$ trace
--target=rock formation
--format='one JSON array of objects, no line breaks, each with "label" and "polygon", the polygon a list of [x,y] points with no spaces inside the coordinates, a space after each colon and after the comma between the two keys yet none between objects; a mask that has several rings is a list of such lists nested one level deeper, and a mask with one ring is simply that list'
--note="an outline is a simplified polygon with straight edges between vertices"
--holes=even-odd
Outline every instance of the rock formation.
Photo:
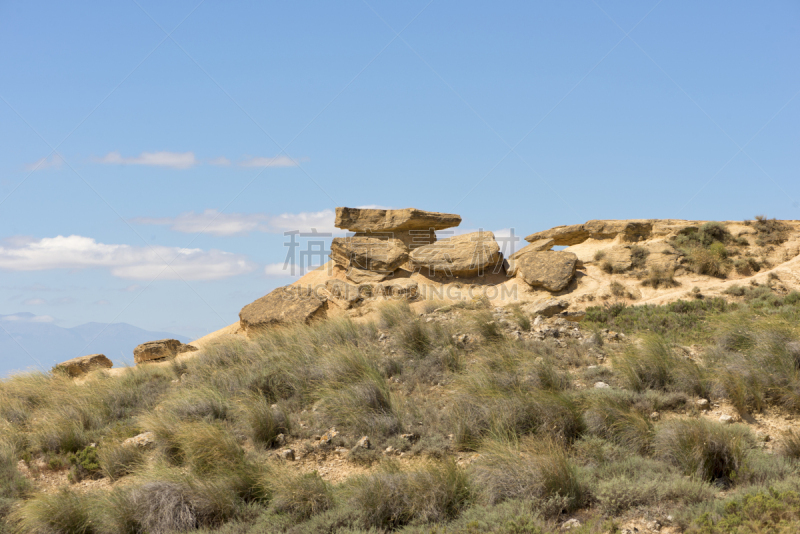
[{"label": "rock formation", "polygon": [[183,344],[179,341],[174,339],[163,339],[147,342],[139,345],[133,350],[134,358],[134,362],[137,364],[174,358],[177,354],[199,350],[195,347],[190,345]]},{"label": "rock formation", "polygon": [[296,323],[308,323],[314,319],[326,317],[327,301],[318,295],[314,289],[295,286],[285,286],[274,290],[265,296],[244,307],[239,314],[241,327],[247,335],[251,335],[264,328],[278,325]]},{"label": "rock formation", "polygon": [[577,257],[574,253],[563,251],[551,251],[532,251],[517,257],[509,262],[508,275],[519,277],[532,287],[541,287],[552,292],[557,292],[565,289],[574,276],[577,264]]},{"label": "rock formation", "polygon": [[425,211],[412,208],[393,210],[348,208],[339,206],[336,210],[335,227],[355,232],[357,237],[365,236],[383,239],[398,239],[411,249],[435,242],[436,238],[435,231],[458,226],[462,220],[459,215]]},{"label": "rock formation", "polygon": [[492,232],[482,231],[453,237],[414,249],[410,255],[410,261],[414,269],[424,269],[434,275],[466,277],[484,273],[487,269],[491,269],[498,265],[502,258],[498,245]]},{"label": "rock formation", "polygon": [[77,357],[55,365],[54,368],[64,372],[71,377],[77,377],[97,369],[107,369],[112,367],[113,363],[103,354],[94,354],[86,356]]}]

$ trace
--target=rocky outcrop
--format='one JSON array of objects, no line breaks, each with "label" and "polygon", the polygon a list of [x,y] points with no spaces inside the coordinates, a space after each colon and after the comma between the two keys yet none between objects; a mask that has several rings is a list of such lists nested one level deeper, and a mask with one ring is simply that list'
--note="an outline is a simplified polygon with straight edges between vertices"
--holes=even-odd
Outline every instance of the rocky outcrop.
[{"label": "rocky outcrop", "polygon": [[371,271],[389,273],[393,272],[408,260],[408,250],[401,240],[395,239],[379,239],[372,237],[356,237],[334,238],[331,245],[331,259],[344,269],[354,268]]},{"label": "rocky outcrop", "polygon": [[395,210],[364,209],[340,207],[336,209],[336,216],[335,227],[354,231],[356,237],[370,237],[380,239],[398,239],[411,249],[437,242],[436,231],[458,226],[462,220],[459,215],[425,211],[412,208]]},{"label": "rocky outcrop", "polygon": [[348,280],[356,284],[381,282],[392,275],[392,273],[386,272],[378,272],[359,269],[351,266],[347,271],[345,275]]},{"label": "rocky outcrop", "polygon": [[509,261],[508,275],[520,278],[532,287],[541,287],[552,292],[557,292],[565,289],[574,276],[578,260],[576,255],[570,252],[562,251],[542,251],[540,252],[531,252]]},{"label": "rocky outcrop", "polygon": [[134,360],[136,364],[173,358],[179,353],[198,351],[196,347],[183,344],[179,341],[174,339],[164,339],[147,342],[139,345],[133,350]]},{"label": "rocky outcrop", "polygon": [[94,354],[86,356],[77,357],[55,365],[54,369],[64,372],[71,377],[77,377],[97,369],[107,369],[112,367],[113,363],[103,354]]},{"label": "rocky outcrop", "polygon": [[646,266],[664,270],[675,269],[679,266],[683,253],[668,243],[661,241],[649,243],[642,246],[649,252],[646,259]]},{"label": "rocky outcrop", "polygon": [[414,270],[423,269],[434,275],[466,277],[479,275],[495,267],[502,259],[499,247],[492,232],[483,231],[453,237],[414,249],[410,255],[410,262]]},{"label": "rocky outcrop", "polygon": [[556,246],[570,246],[579,244],[590,238],[595,239],[612,239],[620,235],[623,241],[634,242],[647,238],[651,235],[653,228],[653,222],[649,220],[592,220],[582,224],[556,227],[545,231],[532,234],[526,237],[525,241],[532,242],[543,239],[553,239]]},{"label": "rocky outcrop", "polygon": [[313,289],[296,286],[284,286],[275,290],[242,308],[239,314],[241,328],[248,335],[252,335],[262,329],[274,326],[295,323],[308,323],[315,319],[325,317],[327,310],[327,300],[321,297]]}]

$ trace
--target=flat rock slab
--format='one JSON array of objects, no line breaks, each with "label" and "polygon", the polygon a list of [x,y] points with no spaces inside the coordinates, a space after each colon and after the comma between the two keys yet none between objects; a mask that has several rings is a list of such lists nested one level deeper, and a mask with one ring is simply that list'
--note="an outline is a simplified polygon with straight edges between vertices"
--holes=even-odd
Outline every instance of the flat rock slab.
[{"label": "flat rock slab", "polygon": [[353,236],[355,237],[333,238],[331,246],[331,259],[339,265],[346,269],[352,267],[364,270],[390,273],[394,271],[408,260],[408,250],[402,241],[397,239],[381,239],[370,237]]},{"label": "flat rock slab", "polygon": [[534,252],[548,251],[556,244],[554,239],[550,238],[543,238],[535,241],[517,251],[508,257],[508,260],[514,260],[529,253]]},{"label": "flat rock slab", "polygon": [[139,345],[133,350],[135,364],[158,360],[173,358],[178,354],[187,352],[198,351],[196,347],[183,344],[179,341],[174,339],[164,339],[147,342]]},{"label": "flat rock slab", "polygon": [[556,246],[570,246],[579,244],[590,238],[597,239],[612,239],[621,234],[624,241],[633,242],[648,238],[652,234],[653,228],[653,221],[649,220],[592,220],[582,224],[555,227],[542,232],[538,232],[528,236],[524,239],[530,243],[543,239],[553,239]]},{"label": "flat rock slab", "polygon": [[113,363],[103,354],[94,354],[75,358],[56,364],[53,368],[66,372],[69,377],[77,377],[97,369],[107,369],[112,367]]},{"label": "flat rock slab", "polygon": [[348,207],[336,207],[335,227],[356,232],[383,232],[402,231],[419,229],[426,230],[440,230],[457,226],[461,223],[460,215],[425,211],[412,208],[392,210],[347,208]]},{"label": "flat rock slab", "polygon": [[563,290],[570,282],[574,276],[578,259],[574,253],[563,251],[542,251],[529,253],[515,260],[509,260],[508,275],[520,278],[532,287],[542,287],[548,291],[555,292]]},{"label": "flat rock slab", "polygon": [[414,269],[426,268],[433,274],[467,277],[481,274],[497,265],[502,259],[498,245],[492,232],[485,231],[460,235],[439,241],[433,244],[420,247],[413,250],[410,255],[410,261]]},{"label": "flat rock slab", "polygon": [[319,296],[311,289],[298,286],[286,286],[276,289],[265,296],[245,306],[240,312],[240,325],[246,334],[250,335],[261,329],[279,325],[298,323],[308,323],[317,318],[324,318],[327,314],[327,301]]},{"label": "flat rock slab", "polygon": [[371,283],[375,283],[380,282],[391,276],[391,273],[385,272],[380,272],[364,270],[353,267],[350,267],[347,271],[345,275],[348,280],[356,284]]}]

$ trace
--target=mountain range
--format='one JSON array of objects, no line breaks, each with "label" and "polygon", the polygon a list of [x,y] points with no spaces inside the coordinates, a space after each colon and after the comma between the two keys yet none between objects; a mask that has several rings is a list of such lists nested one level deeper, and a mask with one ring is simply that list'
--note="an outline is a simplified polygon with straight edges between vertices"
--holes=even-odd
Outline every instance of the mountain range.
[{"label": "mountain range", "polygon": [[114,362],[115,367],[127,363],[132,365],[134,347],[147,341],[166,338],[173,338],[185,343],[190,341],[187,337],[165,332],[149,331],[124,323],[103,323],[91,322],[69,328],[58,326],[48,316],[37,316],[28,312],[9,315],[0,315],[0,377],[7,376],[18,371],[41,369],[47,371],[56,363],[75,357],[101,352]]}]

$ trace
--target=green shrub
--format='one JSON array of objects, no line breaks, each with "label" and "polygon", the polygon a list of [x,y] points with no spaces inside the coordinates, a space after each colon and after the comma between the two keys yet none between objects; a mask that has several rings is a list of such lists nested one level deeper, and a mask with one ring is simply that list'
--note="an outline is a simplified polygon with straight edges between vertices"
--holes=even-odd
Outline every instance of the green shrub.
[{"label": "green shrub", "polygon": [[739,425],[728,426],[702,419],[675,419],[661,424],[657,429],[655,441],[655,450],[658,457],[678,467],[687,475],[697,476],[701,480],[729,483],[735,480],[738,471],[745,467],[746,452],[752,445],[752,438],[747,428]]},{"label": "green shrub", "polygon": [[723,534],[734,533],[738,534],[783,533],[797,532],[800,528],[800,494],[794,491],[785,491],[781,492],[771,489],[761,492],[748,494],[728,500],[719,512],[706,512],[694,520],[687,533],[694,534]]},{"label": "green shrub", "polygon": [[755,217],[754,227],[757,231],[756,244],[760,246],[778,245],[783,243],[787,240],[790,233],[790,228],[784,223],[775,219],[769,219],[764,216],[760,215]]},{"label": "green shrub", "polygon": [[451,462],[440,465],[429,465],[423,470],[412,472],[401,472],[394,468],[371,475],[353,478],[348,484],[351,505],[357,512],[362,528],[393,529],[413,522],[422,524],[429,523],[438,523],[453,519],[469,504],[472,492],[467,474]]},{"label": "green shrub", "polygon": [[90,446],[71,454],[66,457],[71,466],[70,471],[70,476],[72,480],[77,482],[87,478],[98,478],[101,474],[101,468],[96,447]]},{"label": "green shrub", "polygon": [[298,520],[305,520],[332,507],[333,499],[330,487],[316,472],[295,476],[287,472],[276,472],[271,475],[270,487],[272,491],[272,500],[270,508],[276,512],[291,515]]},{"label": "green shrub", "polygon": [[548,510],[553,515],[572,510],[583,504],[584,490],[579,481],[576,468],[570,460],[562,446],[551,441],[525,439],[521,443],[492,441],[485,445],[478,460],[469,467],[474,486],[479,489],[481,499],[489,504],[496,504],[504,501],[517,499],[537,501],[540,505],[557,500],[562,504],[563,508]]}]

